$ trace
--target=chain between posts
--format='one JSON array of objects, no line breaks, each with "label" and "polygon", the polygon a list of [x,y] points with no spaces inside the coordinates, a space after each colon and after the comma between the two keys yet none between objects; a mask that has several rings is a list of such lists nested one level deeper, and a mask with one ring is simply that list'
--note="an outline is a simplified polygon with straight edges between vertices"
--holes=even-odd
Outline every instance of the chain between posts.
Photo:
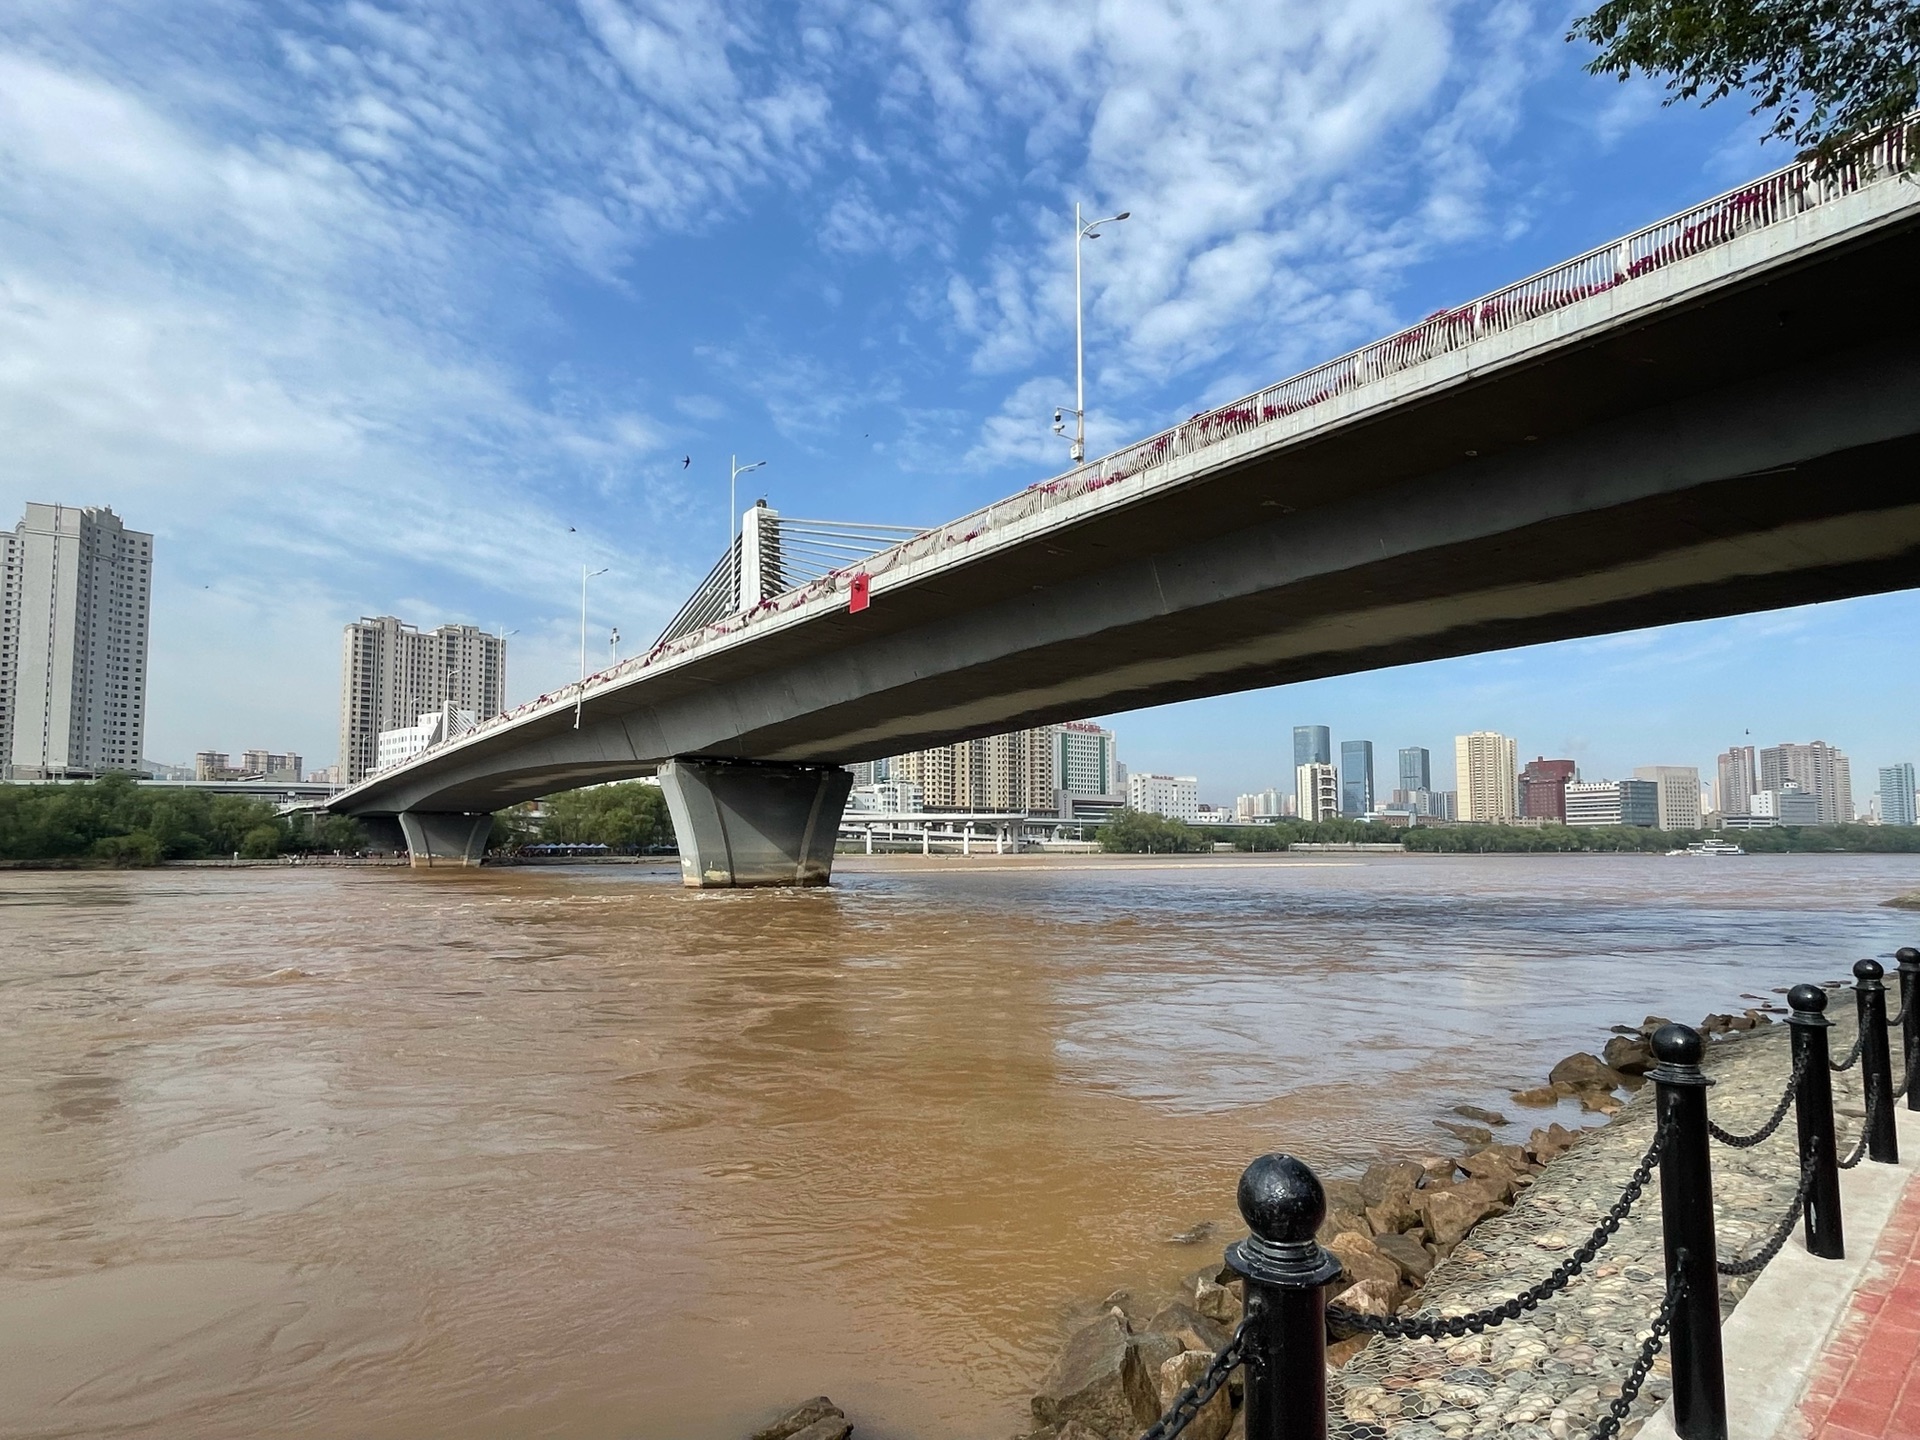
[{"label": "chain between posts", "polygon": [[1714,1139],[1732,1148],[1742,1149],[1755,1147],[1766,1140],[1777,1130],[1797,1096],[1807,1067],[1810,1051],[1804,1051],[1795,1064],[1783,1095],[1769,1119],[1759,1130],[1744,1136],[1735,1135],[1723,1129],[1709,1119],[1707,1128]]},{"label": "chain between posts", "polygon": [[1214,1397],[1243,1358],[1247,1321],[1243,1319],[1226,1346],[1215,1355],[1207,1371],[1172,1400],[1163,1416],[1143,1433],[1140,1440],[1174,1440]]},{"label": "chain between posts", "polygon": [[1863,1120],[1861,1134],[1853,1150],[1847,1158],[1836,1163],[1839,1170],[1849,1170],[1858,1166],[1865,1157],[1878,1111],[1879,1098],[1876,1092],[1866,1096],[1866,1114]]},{"label": "chain between posts", "polygon": [[1369,1316],[1330,1304],[1327,1310],[1328,1318],[1355,1330],[1397,1338],[1457,1338],[1518,1318],[1561,1290],[1605,1247],[1642,1195],[1668,1135],[1664,1126],[1644,1155],[1618,1199],[1599,1222],[1591,1236],[1549,1275],[1517,1296],[1481,1310],[1454,1316]]},{"label": "chain between posts", "polygon": [[1861,1054],[1864,1037],[1864,1033],[1857,1033],[1855,1042],[1844,1059],[1837,1062],[1829,1061],[1829,1069],[1836,1073],[1843,1072],[1851,1068],[1858,1060]]},{"label": "chain between posts", "polygon": [[1810,1163],[1802,1166],[1800,1181],[1786,1216],[1761,1249],[1738,1261],[1717,1261],[1717,1270],[1722,1276],[1733,1277],[1755,1274],[1775,1257],[1800,1218],[1816,1171]]},{"label": "chain between posts", "polygon": [[1653,1320],[1648,1338],[1643,1343],[1635,1363],[1622,1383],[1621,1394],[1609,1404],[1607,1416],[1589,1432],[1589,1440],[1612,1440],[1625,1420],[1647,1377],[1671,1327],[1685,1288],[1685,1274],[1676,1273],[1670,1280],[1661,1308]]}]

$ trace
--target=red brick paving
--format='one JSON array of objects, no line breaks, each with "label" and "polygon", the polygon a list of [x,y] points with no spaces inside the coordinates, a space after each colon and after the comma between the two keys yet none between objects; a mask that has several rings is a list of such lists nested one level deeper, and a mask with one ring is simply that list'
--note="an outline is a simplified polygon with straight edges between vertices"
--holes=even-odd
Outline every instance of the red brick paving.
[{"label": "red brick paving", "polygon": [[1920,1179],[1909,1182],[1875,1249],[1874,1258],[1843,1319],[1810,1377],[1800,1407],[1810,1440],[1920,1440]]}]

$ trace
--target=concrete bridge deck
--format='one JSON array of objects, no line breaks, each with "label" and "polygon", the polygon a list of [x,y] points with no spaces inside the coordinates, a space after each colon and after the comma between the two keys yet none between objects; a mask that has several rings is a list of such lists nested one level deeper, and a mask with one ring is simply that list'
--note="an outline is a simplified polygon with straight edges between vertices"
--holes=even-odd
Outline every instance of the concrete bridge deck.
[{"label": "concrete bridge deck", "polygon": [[342,792],[333,808],[358,815],[486,811],[558,789],[654,772],[673,759],[824,767],[1039,723],[1427,659],[1901,588],[1920,570],[1920,320],[1920,185],[1891,171],[1821,181],[1792,166],[1751,186],[888,550],[866,563],[871,605],[851,610],[852,568],[697,631]]}]

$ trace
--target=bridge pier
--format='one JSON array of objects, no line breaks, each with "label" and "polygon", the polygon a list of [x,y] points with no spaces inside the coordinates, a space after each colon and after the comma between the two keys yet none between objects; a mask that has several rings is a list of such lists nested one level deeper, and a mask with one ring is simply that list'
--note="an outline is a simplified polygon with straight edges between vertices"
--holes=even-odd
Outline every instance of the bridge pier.
[{"label": "bridge pier", "polygon": [[660,765],[659,778],[678,839],[684,885],[697,888],[825,884],[829,882],[837,832],[852,784],[852,773],[839,766],[675,758]]},{"label": "bridge pier", "polygon": [[402,812],[398,817],[412,867],[429,867],[437,865],[476,866],[481,865],[493,821],[490,813],[409,812]]}]

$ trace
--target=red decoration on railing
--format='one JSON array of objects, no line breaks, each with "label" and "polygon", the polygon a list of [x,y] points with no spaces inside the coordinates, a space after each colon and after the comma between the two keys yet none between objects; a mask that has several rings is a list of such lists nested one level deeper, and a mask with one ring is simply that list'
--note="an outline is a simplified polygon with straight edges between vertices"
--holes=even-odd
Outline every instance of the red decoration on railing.
[{"label": "red decoration on railing", "polygon": [[870,603],[870,590],[871,576],[864,570],[853,575],[849,598],[849,613],[860,613],[867,609]]}]

